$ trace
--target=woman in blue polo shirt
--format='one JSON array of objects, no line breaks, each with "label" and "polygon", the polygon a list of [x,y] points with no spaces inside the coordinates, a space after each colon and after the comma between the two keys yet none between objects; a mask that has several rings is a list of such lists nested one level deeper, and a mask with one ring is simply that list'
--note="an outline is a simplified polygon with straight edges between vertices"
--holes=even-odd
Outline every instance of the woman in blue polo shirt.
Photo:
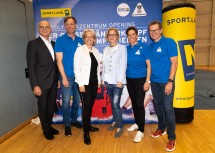
[{"label": "woman in blue polo shirt", "polygon": [[138,130],[135,136],[133,141],[136,142],[140,142],[144,136],[145,114],[145,110],[143,104],[143,103],[145,96],[145,91],[149,90],[150,86],[150,81],[151,69],[150,62],[149,58],[150,50],[149,46],[146,45],[141,42],[137,41],[138,37],[138,30],[134,27],[129,27],[126,31],[127,36],[128,38],[129,44],[127,47],[127,67],[126,74],[127,86],[128,92],[132,102],[132,106],[134,114],[135,122],[138,126],[137,130]]}]

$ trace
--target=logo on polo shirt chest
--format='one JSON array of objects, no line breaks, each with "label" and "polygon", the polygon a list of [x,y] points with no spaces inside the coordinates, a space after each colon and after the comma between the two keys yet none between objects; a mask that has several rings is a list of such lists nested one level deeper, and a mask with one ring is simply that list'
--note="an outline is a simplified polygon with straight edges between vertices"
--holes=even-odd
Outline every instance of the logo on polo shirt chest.
[{"label": "logo on polo shirt chest", "polygon": [[138,47],[140,48],[135,52],[136,55],[140,55],[140,50],[142,50],[142,46]]},{"label": "logo on polo shirt chest", "polygon": [[162,52],[161,48],[160,46],[157,50],[157,52]]},{"label": "logo on polo shirt chest", "polygon": [[138,55],[140,55],[140,50],[137,50],[135,54]]}]

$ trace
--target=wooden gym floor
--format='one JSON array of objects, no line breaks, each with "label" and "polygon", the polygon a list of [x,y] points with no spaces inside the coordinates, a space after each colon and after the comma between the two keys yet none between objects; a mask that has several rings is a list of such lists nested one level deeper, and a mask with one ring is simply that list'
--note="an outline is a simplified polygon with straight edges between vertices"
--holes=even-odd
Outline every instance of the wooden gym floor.
[{"label": "wooden gym floor", "polygon": [[[156,129],[157,125],[155,124],[147,124],[145,127],[145,136],[140,143],[134,143],[133,138],[136,132],[127,132],[126,129],[129,125],[127,123],[124,127],[125,129],[123,135],[119,138],[114,138],[114,131],[107,131],[108,124],[95,125],[100,128],[100,131],[95,133],[90,133],[92,142],[90,146],[83,144],[83,134],[82,129],[72,128],[72,136],[68,137],[64,136],[64,127],[62,124],[58,124],[52,125],[61,132],[59,135],[55,136],[55,139],[50,141],[45,139],[42,133],[41,126],[33,124],[28,124],[28,125],[6,140],[0,144],[0,153],[162,153],[166,152],[164,148],[167,142],[167,135],[155,139],[150,136],[152,132]],[[192,122],[184,124],[176,124],[176,133],[177,137],[176,142],[176,149],[173,153],[214,153],[215,151],[215,110],[195,110],[194,115],[194,119]]]}]

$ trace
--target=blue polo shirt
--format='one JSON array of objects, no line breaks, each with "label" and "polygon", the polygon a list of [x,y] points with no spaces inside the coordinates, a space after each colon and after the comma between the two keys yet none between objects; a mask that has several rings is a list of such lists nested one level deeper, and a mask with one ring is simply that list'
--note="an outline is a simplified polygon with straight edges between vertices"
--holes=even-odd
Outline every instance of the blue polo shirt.
[{"label": "blue polo shirt", "polygon": [[83,41],[81,37],[76,36],[74,40],[70,37],[69,37],[67,33],[62,36],[57,38],[54,49],[56,53],[57,52],[62,52],[63,54],[63,58],[62,62],[64,67],[64,71],[65,71],[67,77],[73,77],[74,75],[74,70],[73,66],[74,54],[78,46],[79,46],[83,45]]},{"label": "blue polo shirt", "polygon": [[149,58],[150,51],[150,47],[143,43],[138,41],[138,44],[134,45],[133,47],[130,45],[127,46],[127,64],[126,77],[131,78],[141,78],[146,77],[147,73],[146,59],[147,61]]},{"label": "blue polo shirt", "polygon": [[151,45],[152,48],[151,53],[150,59],[152,71],[151,76],[151,81],[159,83],[167,83],[169,78],[170,73],[171,63],[170,58],[176,56],[178,56],[177,45],[173,39],[162,36],[162,38],[157,42],[153,42]]}]

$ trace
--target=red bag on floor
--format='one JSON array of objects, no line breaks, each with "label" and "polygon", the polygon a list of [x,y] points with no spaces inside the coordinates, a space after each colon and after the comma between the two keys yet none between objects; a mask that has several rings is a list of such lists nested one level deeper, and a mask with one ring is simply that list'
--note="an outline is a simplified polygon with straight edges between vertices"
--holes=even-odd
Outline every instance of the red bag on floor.
[{"label": "red bag on floor", "polygon": [[112,117],[112,111],[110,99],[108,95],[105,87],[103,86],[100,87],[102,88],[98,88],[97,95],[97,97],[94,104],[91,117],[97,117],[99,119],[103,119]]}]

